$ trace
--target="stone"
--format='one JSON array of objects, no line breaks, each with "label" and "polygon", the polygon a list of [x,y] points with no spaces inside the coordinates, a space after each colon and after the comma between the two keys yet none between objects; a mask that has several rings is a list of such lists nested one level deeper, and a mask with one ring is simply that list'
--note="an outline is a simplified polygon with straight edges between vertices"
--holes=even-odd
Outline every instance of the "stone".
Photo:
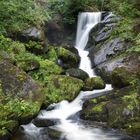
[{"label": "stone", "polygon": [[67,69],[66,71],[66,75],[70,76],[83,80],[87,79],[89,76],[86,72],[80,69],[70,68],[72,69]]},{"label": "stone", "polygon": [[[126,86],[128,86],[133,84],[137,81],[135,80],[138,80],[137,76],[134,71],[131,71],[124,67],[116,67],[112,72],[111,76],[112,78],[112,85],[117,88],[122,88]],[[134,83],[132,83],[133,81]]]},{"label": "stone", "polygon": [[97,76],[98,77],[87,78],[85,81],[85,83],[83,89],[83,90],[87,91],[88,89],[89,91],[95,89],[104,89],[105,88],[105,84],[103,80],[102,81],[101,77]]},{"label": "stone", "polygon": [[75,54],[76,53],[73,53],[70,51],[62,47],[58,47],[60,48],[57,48],[56,53],[57,51],[58,61],[59,59],[58,64],[65,69],[74,68],[78,68],[80,61],[80,56]]},{"label": "stone", "polygon": [[29,122],[38,112],[44,100],[44,96],[45,96],[42,91],[42,87],[23,71],[9,62],[5,60],[0,60],[0,99],[1,97],[0,104],[0,109],[1,107],[0,114],[0,136],[6,135],[10,132],[13,133],[17,128],[19,124]]}]

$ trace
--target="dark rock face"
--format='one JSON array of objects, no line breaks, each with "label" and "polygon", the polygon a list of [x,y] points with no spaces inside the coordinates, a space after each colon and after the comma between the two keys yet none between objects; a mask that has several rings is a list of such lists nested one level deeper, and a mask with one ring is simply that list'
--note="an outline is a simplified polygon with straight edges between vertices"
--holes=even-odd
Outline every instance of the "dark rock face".
[{"label": "dark rock face", "polygon": [[66,70],[66,75],[70,76],[83,80],[87,79],[89,77],[87,73],[84,71],[80,69],[77,69],[74,68]]},{"label": "dark rock face", "polygon": [[74,34],[73,34],[75,30],[73,26],[68,25],[64,24],[61,16],[60,15],[56,15],[58,16],[53,19],[55,20],[51,20],[47,23],[46,24],[46,35],[48,39],[50,44],[57,45],[65,45],[67,44],[72,45],[74,44],[74,40],[75,38]]},{"label": "dark rock face", "polygon": [[90,50],[89,53],[89,57],[91,58],[92,66],[94,67],[108,60],[110,56],[111,58],[113,55],[117,55],[117,52],[125,50],[124,49],[124,42],[122,42],[120,38],[116,38],[116,39],[111,40],[106,43],[105,43],[99,47],[96,47]]}]

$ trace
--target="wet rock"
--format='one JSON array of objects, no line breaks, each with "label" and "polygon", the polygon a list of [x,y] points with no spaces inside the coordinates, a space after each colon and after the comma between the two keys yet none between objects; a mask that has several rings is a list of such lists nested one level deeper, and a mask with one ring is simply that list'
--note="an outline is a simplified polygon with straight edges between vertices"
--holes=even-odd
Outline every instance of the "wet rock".
[{"label": "wet rock", "polygon": [[74,68],[66,70],[66,75],[70,76],[83,80],[87,79],[89,76],[86,72],[80,69],[77,69]]},{"label": "wet rock", "polygon": [[48,136],[52,139],[56,139],[54,140],[60,139],[62,132],[59,131],[50,127],[49,129],[48,127]]},{"label": "wet rock", "polygon": [[96,77],[89,78],[85,80],[85,84],[83,89],[86,91],[89,90],[89,91],[95,89],[104,89],[105,88],[105,84],[103,80],[102,81],[101,77],[98,76]]},{"label": "wet rock", "polygon": [[58,47],[60,48],[57,48],[57,51],[58,61],[59,59],[58,64],[65,69],[72,68],[78,68],[80,61],[80,56],[75,54],[68,50],[62,47]]},{"label": "wet rock", "polygon": [[36,118],[31,122],[37,127],[48,127],[54,125],[55,125],[55,120],[43,119],[36,117],[38,118]]},{"label": "wet rock", "polygon": [[105,62],[100,64],[101,65],[96,66],[95,70],[97,74],[101,76],[107,83],[111,83],[111,74],[113,70],[117,67],[123,66],[124,67],[133,73],[134,72],[136,72],[137,73],[137,77],[140,77],[138,73],[140,72],[137,71],[140,71],[139,63],[140,63],[139,53],[133,53],[126,55],[122,55],[122,56],[111,59]]},{"label": "wet rock", "polygon": [[101,76],[103,80],[107,83],[111,83],[111,74],[114,68],[118,67],[119,66],[123,66],[123,62],[125,58],[125,57],[120,58],[122,57],[118,58],[115,58],[106,62],[99,64],[101,65],[96,66],[95,70],[97,74]]},{"label": "wet rock", "polygon": [[17,65],[25,71],[27,72],[39,69],[40,65],[38,61],[34,60],[27,60],[19,62],[18,63]]},{"label": "wet rock", "polygon": [[105,43],[99,47],[95,46],[97,47],[91,49],[89,52],[89,56],[91,60],[92,64],[93,68],[94,67],[106,61],[110,58],[113,57],[121,52],[125,49],[127,49],[123,46],[125,45],[124,42],[122,42],[120,38],[116,38],[116,39],[111,40],[106,43]]}]

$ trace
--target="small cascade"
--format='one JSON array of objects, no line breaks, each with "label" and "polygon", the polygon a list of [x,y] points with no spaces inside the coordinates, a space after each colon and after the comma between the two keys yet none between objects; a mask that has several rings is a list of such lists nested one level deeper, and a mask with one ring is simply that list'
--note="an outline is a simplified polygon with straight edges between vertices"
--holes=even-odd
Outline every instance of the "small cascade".
[{"label": "small cascade", "polygon": [[[57,140],[121,140],[120,136],[116,134],[111,130],[111,131],[106,130],[106,131],[100,128],[89,127],[84,125],[85,124],[81,123],[79,115],[77,115],[80,110],[81,112],[84,101],[90,98],[92,98],[106,94],[106,91],[112,90],[112,89],[111,85],[106,85],[106,88],[102,90],[86,91],[85,92],[81,91],[77,98],[71,102],[66,101],[66,100],[62,101],[59,103],[50,105],[51,110],[41,110],[37,117],[38,119],[45,120],[56,120],[56,125],[50,127],[55,131],[54,134],[56,131],[60,132],[60,137],[54,140]],[[75,47],[78,49],[80,57],[81,57],[81,62],[79,68],[85,71],[89,74],[90,77],[96,76],[94,72],[91,67],[91,63],[89,58],[88,55],[88,51],[84,50],[85,47],[88,41],[88,39],[89,33],[94,26],[99,22],[100,22],[101,17],[101,13],[99,12],[92,13],[90,12],[83,12],[85,13],[80,13],[78,19],[78,27],[77,32],[76,43]],[[41,127],[37,127],[31,122],[30,124],[21,126],[23,130],[25,135],[21,138],[19,139],[30,140],[52,140],[54,139],[48,138],[47,132]],[[76,119],[72,116],[76,115]],[[48,129],[47,127],[44,129]]]}]

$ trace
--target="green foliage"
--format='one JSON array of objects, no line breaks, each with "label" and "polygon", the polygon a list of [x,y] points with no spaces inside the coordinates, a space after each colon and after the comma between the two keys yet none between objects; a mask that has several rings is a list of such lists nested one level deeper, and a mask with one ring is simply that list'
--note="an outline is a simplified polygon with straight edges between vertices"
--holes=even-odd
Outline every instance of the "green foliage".
[{"label": "green foliage", "polygon": [[94,11],[98,11],[99,8],[100,10],[102,5],[104,1],[104,0],[50,0],[48,1],[49,5],[49,9],[51,9],[52,13],[53,14],[60,13],[63,17],[63,21],[67,23],[71,24],[75,22],[78,14],[79,12],[84,11],[87,9],[92,9]]},{"label": "green foliage", "polygon": [[47,89],[46,87],[47,92],[46,99],[47,97],[46,102],[50,103],[51,102],[57,102],[65,99],[69,100],[73,100],[78,94],[80,90],[83,86],[83,81],[79,79],[68,76],[62,75],[51,75],[53,76],[49,76],[48,82],[46,83]]},{"label": "green foliage", "polygon": [[12,98],[14,97],[8,96],[3,94],[1,90],[0,95],[0,135],[3,135],[7,133],[7,130],[14,129],[14,127],[18,124],[18,120],[21,120],[26,117],[32,116],[38,112],[40,108],[40,106],[38,102],[26,101],[17,97]]},{"label": "green foliage", "polygon": [[46,21],[48,17],[48,13],[41,7],[34,2],[36,1],[30,0],[1,0],[0,3],[0,33],[4,33],[5,34],[13,32],[21,31],[28,28],[28,27],[33,26],[38,26],[44,23],[45,19]]}]

